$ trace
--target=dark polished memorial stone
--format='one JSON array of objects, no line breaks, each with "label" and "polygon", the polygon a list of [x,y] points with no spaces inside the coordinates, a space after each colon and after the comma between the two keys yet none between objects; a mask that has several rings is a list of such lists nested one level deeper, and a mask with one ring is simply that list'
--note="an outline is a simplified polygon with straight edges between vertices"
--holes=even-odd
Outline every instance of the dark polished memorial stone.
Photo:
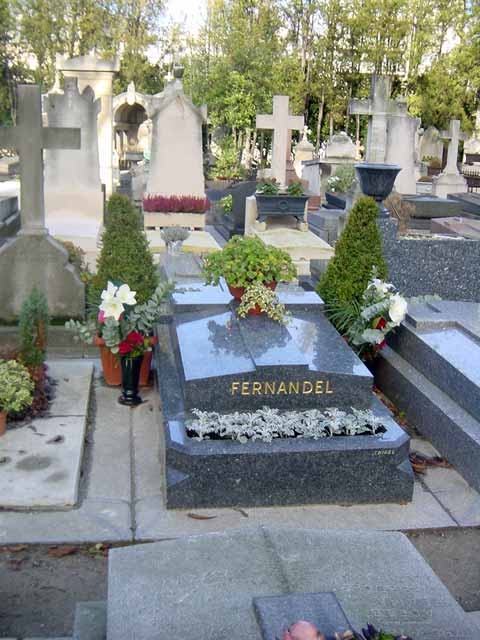
[{"label": "dark polished memorial stone", "polygon": [[[173,306],[157,329],[159,344],[156,350],[156,361],[165,425],[167,477],[167,506],[171,508],[361,502],[398,502],[412,499],[413,477],[408,459],[409,438],[372,394],[372,375],[322,314],[323,303],[317,295],[293,286],[279,286],[278,293],[291,315],[291,322],[284,327],[263,316],[252,316],[239,320],[235,312],[236,305],[223,282],[218,288],[191,281],[179,284],[173,296]],[[185,424],[194,409],[224,413],[253,411],[265,406],[285,410],[370,408],[384,418],[385,433],[376,435],[324,438],[317,440],[297,438],[277,439],[272,442],[250,441],[244,444],[229,440],[198,440],[188,436]]]}]

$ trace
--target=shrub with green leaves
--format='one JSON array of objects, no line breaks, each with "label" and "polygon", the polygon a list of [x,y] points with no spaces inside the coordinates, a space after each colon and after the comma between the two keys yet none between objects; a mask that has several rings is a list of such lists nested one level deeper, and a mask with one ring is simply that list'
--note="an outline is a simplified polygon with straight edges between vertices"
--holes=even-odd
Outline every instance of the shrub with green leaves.
[{"label": "shrub with green leaves", "polygon": [[19,316],[19,325],[20,360],[28,367],[38,367],[43,364],[45,358],[49,320],[49,316],[48,303],[44,293],[34,288],[23,304]]},{"label": "shrub with green leaves", "polygon": [[215,251],[206,257],[203,271],[207,284],[217,284],[222,276],[231,287],[245,287],[255,282],[266,283],[284,281],[291,281],[296,275],[296,269],[289,254],[282,250],[272,246],[265,245],[258,237],[233,236],[221,251]]},{"label": "shrub with green leaves", "polygon": [[131,289],[136,291],[136,298],[139,303],[147,301],[153,294],[158,283],[158,276],[143,226],[142,215],[128,198],[119,194],[113,194],[108,203],[105,231],[102,236],[102,248],[97,261],[97,272],[93,279],[89,290],[88,301],[90,306],[96,309],[100,302],[101,292],[106,289],[109,281],[114,282],[128,283]]},{"label": "shrub with green leaves", "polygon": [[0,360],[0,411],[8,413],[11,412],[18,412],[31,404],[33,397],[34,383],[26,367],[19,362],[14,360]]},{"label": "shrub with green leaves", "polygon": [[327,179],[327,187],[329,191],[341,193],[346,193],[350,189],[354,182],[356,177],[354,165],[345,164],[337,167],[332,176]]},{"label": "shrub with green leaves", "polygon": [[351,212],[344,230],[335,247],[335,255],[331,260],[317,287],[318,292],[328,306],[334,306],[341,302],[361,301],[364,292],[368,284],[373,268],[376,267],[377,277],[383,280],[387,278],[388,272],[383,253],[381,237],[377,224],[378,206],[372,198],[363,196],[357,202]]}]

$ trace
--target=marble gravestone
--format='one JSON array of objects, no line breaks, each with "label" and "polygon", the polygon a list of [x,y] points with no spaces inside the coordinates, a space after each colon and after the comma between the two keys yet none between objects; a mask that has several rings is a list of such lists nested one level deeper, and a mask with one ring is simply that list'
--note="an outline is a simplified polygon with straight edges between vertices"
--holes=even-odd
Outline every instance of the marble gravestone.
[{"label": "marble gravestone", "polygon": [[415,170],[418,160],[416,150],[416,136],[421,121],[408,115],[406,100],[400,98],[395,100],[391,100],[391,78],[386,76],[372,76],[370,100],[351,100],[349,104],[349,114],[368,115],[369,119],[365,161],[369,162],[397,164],[403,168],[397,177],[395,184],[397,191],[404,193],[416,193],[416,175]]},{"label": "marble gravestone", "polygon": [[273,130],[272,158],[271,162],[272,176],[280,186],[286,186],[287,158],[289,154],[288,144],[290,140],[290,132],[293,130],[304,130],[304,120],[303,116],[292,116],[289,112],[289,96],[275,95],[273,98],[273,113],[270,115],[256,115],[256,129]]},{"label": "marble gravestone", "polygon": [[422,161],[426,158],[434,158],[441,162],[443,161],[443,150],[444,144],[439,131],[436,127],[430,126],[424,131],[420,141],[420,160]]},{"label": "marble gravestone", "polygon": [[18,85],[17,90],[17,127],[0,128],[0,147],[15,148],[19,154],[21,178],[21,229],[17,235],[6,240],[0,247],[0,297],[2,301],[0,308],[0,320],[11,321],[16,318],[25,299],[35,287],[44,292],[47,298],[50,314],[54,317],[84,317],[84,286],[74,268],[68,261],[68,253],[48,233],[45,226],[43,179],[43,148],[80,148],[80,131],[76,129],[42,127],[40,86],[36,85]]},{"label": "marble gravestone", "polygon": [[202,126],[206,118],[206,110],[193,105],[184,92],[181,78],[176,78],[167,86],[162,94],[152,99],[151,109],[152,127],[151,159],[147,188],[148,194],[159,194],[167,196],[183,196],[187,195],[205,197],[203,169]]},{"label": "marble gravestone", "polygon": [[[274,322],[263,316],[250,316],[240,321],[235,314],[235,304],[224,283],[214,288],[192,280],[178,283],[172,306],[157,327],[159,346],[155,354],[166,432],[166,500],[168,508],[239,506],[270,506],[287,504],[397,502],[412,499],[413,479],[408,458],[409,438],[372,394],[372,375],[322,314],[322,302],[316,294],[291,285],[279,286],[279,297],[293,316],[287,327]],[[347,410],[368,408],[381,417],[385,431],[379,435],[312,439],[285,438],[267,442],[253,440],[243,443],[231,440],[197,440],[188,433],[193,409],[223,413],[255,411],[265,406],[288,411],[335,408]]]},{"label": "marble gravestone", "polygon": [[97,118],[100,111],[100,100],[95,100],[93,93],[89,87],[79,94],[77,78],[65,77],[63,94],[51,93],[44,98],[44,109],[49,127],[79,127],[81,131],[82,145],[80,149],[48,149],[45,154],[45,201],[46,225],[50,234],[74,241],[78,238],[97,238],[103,222],[103,198],[100,179],[97,128]]},{"label": "marble gravestone", "polygon": [[442,133],[442,138],[449,141],[447,159],[447,163],[441,174],[433,178],[432,189],[432,194],[440,198],[447,198],[448,194],[462,193],[466,193],[468,189],[467,183],[464,177],[460,173],[458,169],[458,152],[459,142],[464,136],[460,132],[460,120],[451,120],[450,123],[449,131]]}]

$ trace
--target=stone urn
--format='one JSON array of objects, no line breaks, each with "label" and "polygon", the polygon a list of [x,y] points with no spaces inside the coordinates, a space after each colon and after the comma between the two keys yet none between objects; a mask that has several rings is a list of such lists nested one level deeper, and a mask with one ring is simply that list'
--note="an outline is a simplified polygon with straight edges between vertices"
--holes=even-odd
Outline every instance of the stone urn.
[{"label": "stone urn", "polygon": [[380,217],[389,217],[388,211],[384,205],[383,202],[391,192],[396,178],[401,169],[398,165],[375,163],[368,163],[359,163],[354,165],[358,176],[361,190],[364,194],[373,198],[378,204]]}]

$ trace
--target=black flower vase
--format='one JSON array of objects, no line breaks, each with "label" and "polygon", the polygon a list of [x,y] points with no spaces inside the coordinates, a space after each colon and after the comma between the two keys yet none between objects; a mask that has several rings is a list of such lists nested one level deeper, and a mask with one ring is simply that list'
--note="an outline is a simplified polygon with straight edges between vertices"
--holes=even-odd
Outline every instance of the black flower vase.
[{"label": "black flower vase", "polygon": [[143,359],[143,355],[132,357],[121,357],[122,389],[122,394],[119,398],[118,403],[128,406],[136,406],[142,403],[142,398],[138,395],[139,385],[139,381],[140,371]]}]

